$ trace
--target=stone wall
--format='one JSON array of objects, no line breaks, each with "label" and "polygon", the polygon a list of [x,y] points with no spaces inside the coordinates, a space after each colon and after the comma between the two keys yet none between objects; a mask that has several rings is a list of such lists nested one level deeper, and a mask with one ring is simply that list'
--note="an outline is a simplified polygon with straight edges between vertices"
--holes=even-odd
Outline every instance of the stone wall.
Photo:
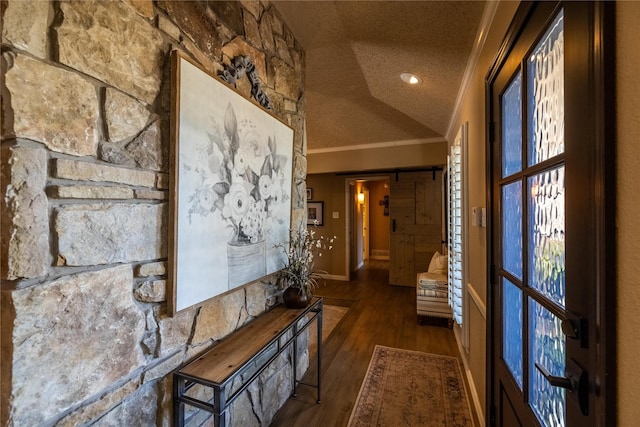
[{"label": "stone wall", "polygon": [[[280,295],[273,276],[171,317],[166,309],[171,81],[170,51],[178,49],[215,75],[237,55],[249,55],[255,63],[263,89],[272,101],[273,114],[295,129],[292,226],[303,220],[305,166],[304,53],[269,1],[153,1],[149,0],[97,1],[2,1],[2,71],[1,218],[0,273],[2,280],[1,425],[171,425],[171,371],[278,302]],[[282,357],[238,400],[230,414],[232,425],[267,425],[288,396],[291,374],[288,357]],[[237,90],[249,99],[252,86],[246,78],[237,82]],[[302,371],[308,364],[308,354],[301,355]]]}]

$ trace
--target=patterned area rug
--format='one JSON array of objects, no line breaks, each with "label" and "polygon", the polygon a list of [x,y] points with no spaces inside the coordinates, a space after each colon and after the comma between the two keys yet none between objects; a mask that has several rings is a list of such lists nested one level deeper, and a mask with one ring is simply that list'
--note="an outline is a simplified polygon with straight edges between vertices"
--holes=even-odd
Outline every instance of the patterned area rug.
[{"label": "patterned area rug", "polygon": [[456,358],[381,346],[377,345],[375,349],[348,424],[351,427],[387,426],[472,427],[473,425],[459,362]]}]

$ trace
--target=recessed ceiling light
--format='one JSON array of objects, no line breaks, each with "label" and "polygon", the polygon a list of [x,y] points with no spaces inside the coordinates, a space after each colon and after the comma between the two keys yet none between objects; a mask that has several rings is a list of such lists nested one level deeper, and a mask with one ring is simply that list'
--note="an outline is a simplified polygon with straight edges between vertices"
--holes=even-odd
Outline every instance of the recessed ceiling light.
[{"label": "recessed ceiling light", "polygon": [[415,75],[411,73],[401,73],[400,78],[406,83],[414,85],[420,83],[421,79]]}]

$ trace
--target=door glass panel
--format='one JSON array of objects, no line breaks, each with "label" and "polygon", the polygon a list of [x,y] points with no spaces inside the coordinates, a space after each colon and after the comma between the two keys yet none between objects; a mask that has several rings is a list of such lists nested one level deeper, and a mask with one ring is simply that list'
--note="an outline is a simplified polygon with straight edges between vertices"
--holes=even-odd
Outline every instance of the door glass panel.
[{"label": "door glass panel", "polygon": [[503,268],[518,278],[522,280],[522,258],[523,241],[522,226],[522,182],[519,181],[506,185],[502,188],[503,236],[502,240],[503,244]]},{"label": "door glass panel", "polygon": [[529,312],[530,356],[529,377],[530,404],[542,425],[550,427],[564,427],[566,415],[565,400],[565,389],[552,386],[533,364],[537,363],[544,367],[551,375],[564,377],[565,361],[565,337],[562,331],[560,319],[547,310],[533,299],[529,299]]},{"label": "door glass panel", "polygon": [[522,166],[522,107],[521,103],[522,79],[521,73],[518,74],[502,96],[502,127],[503,143],[502,176],[506,177],[521,170]]},{"label": "door glass panel", "polygon": [[539,291],[544,295],[561,306],[565,307],[565,201],[564,166],[562,166],[528,178],[528,188],[530,196],[529,213],[529,285]]},{"label": "door glass panel", "polygon": [[564,152],[564,51],[563,12],[561,11],[534,50],[528,61],[528,117],[529,129],[528,133],[529,155],[528,165],[534,165]]},{"label": "door glass panel", "polygon": [[522,301],[522,291],[507,279],[502,278],[504,295],[503,300],[503,357],[507,365],[518,385],[522,388],[522,362],[523,358],[522,347],[522,324],[523,320]]}]

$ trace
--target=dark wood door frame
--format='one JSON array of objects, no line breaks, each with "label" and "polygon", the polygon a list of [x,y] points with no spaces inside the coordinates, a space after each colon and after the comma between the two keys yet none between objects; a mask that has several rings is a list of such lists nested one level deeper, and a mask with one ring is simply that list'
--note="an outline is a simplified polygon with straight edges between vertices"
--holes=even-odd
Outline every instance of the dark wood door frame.
[{"label": "dark wood door frame", "polygon": [[[587,260],[569,260],[571,254],[567,254],[567,262],[593,263],[591,270],[595,276],[595,289],[585,291],[585,298],[589,292],[594,292],[597,303],[592,306],[592,317],[596,320],[589,325],[588,335],[591,345],[597,345],[596,357],[591,365],[595,367],[595,372],[589,372],[590,384],[590,408],[596,416],[596,425],[607,426],[616,424],[616,335],[615,326],[616,318],[615,189],[615,32],[615,6],[613,2],[584,2],[579,5],[579,19],[584,21],[589,33],[589,43],[580,46],[579,58],[567,57],[567,61],[589,58],[584,64],[584,72],[566,77],[567,84],[586,89],[580,100],[581,107],[567,114],[567,121],[583,123],[579,134],[570,137],[591,138],[595,151],[585,150],[581,155],[589,157],[580,162],[588,167],[580,170],[584,177],[584,191],[591,193],[584,198],[590,205],[580,228],[592,231],[590,241],[594,248],[592,258]],[[497,244],[493,234],[498,224],[494,215],[498,212],[496,190],[493,174],[495,160],[492,145],[494,139],[494,112],[491,88],[491,84],[512,51],[528,20],[537,7],[548,7],[535,2],[523,2],[516,13],[494,62],[486,77],[486,177],[488,221],[487,230],[487,354],[486,406],[485,411],[488,426],[495,426],[495,381],[496,367],[493,362],[497,346],[493,332],[495,327],[496,275],[494,260]]]}]

